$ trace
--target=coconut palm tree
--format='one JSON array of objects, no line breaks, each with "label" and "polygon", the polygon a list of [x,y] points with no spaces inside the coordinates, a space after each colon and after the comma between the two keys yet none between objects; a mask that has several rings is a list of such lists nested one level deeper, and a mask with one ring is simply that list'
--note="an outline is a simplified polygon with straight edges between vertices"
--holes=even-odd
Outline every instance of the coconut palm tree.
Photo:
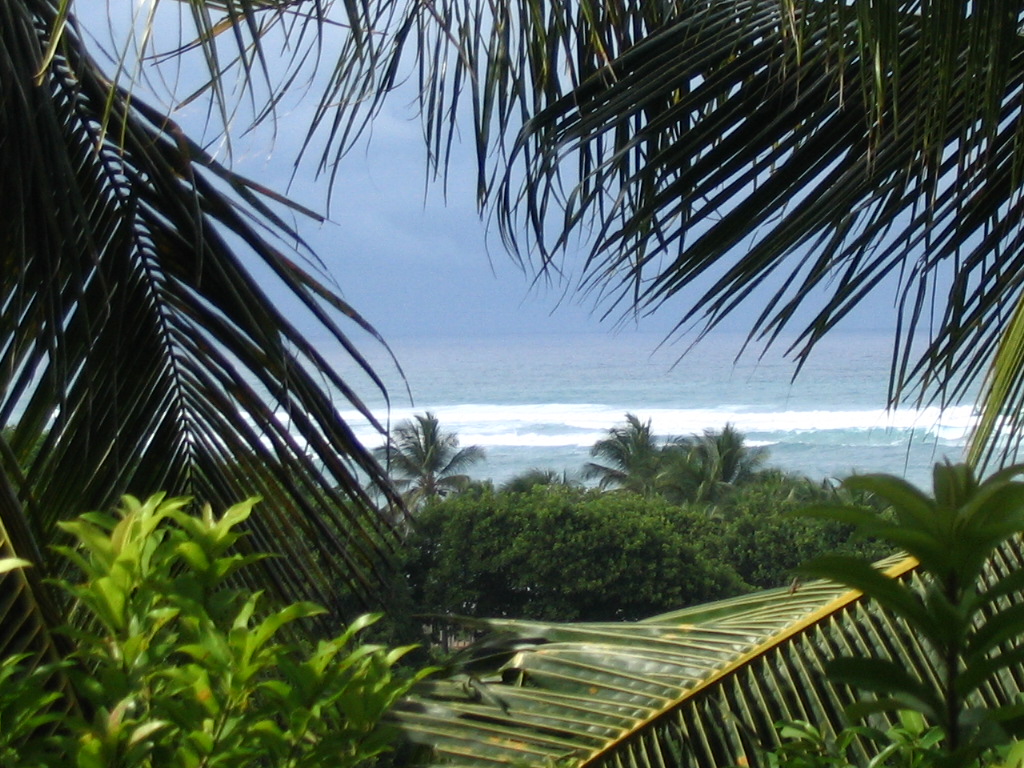
[{"label": "coconut palm tree", "polygon": [[659,449],[653,482],[654,490],[675,503],[702,502],[713,502],[728,488],[754,479],[768,457],[764,448],[751,448],[745,445],[745,436],[729,423],[721,430],[705,429],[702,434],[688,437],[671,438]]},{"label": "coconut palm tree", "polygon": [[673,503],[682,505],[697,501],[703,502],[710,500],[708,492],[713,486],[706,467],[692,444],[692,439],[680,437],[673,440],[663,447],[655,482],[658,493]]},{"label": "coconut palm tree", "polygon": [[763,448],[751,448],[745,445],[745,436],[729,423],[721,430],[705,429],[702,435],[695,436],[687,442],[692,463],[698,468],[700,479],[696,500],[713,500],[723,489],[752,480],[765,462],[767,455]]},{"label": "coconut palm tree", "polygon": [[714,467],[714,474],[720,483],[739,484],[753,479],[767,460],[767,453],[763,447],[751,447],[746,444],[746,436],[728,422],[721,430],[705,429],[702,435],[696,439],[695,447],[704,462]]},{"label": "coconut palm tree", "polygon": [[590,451],[590,455],[602,461],[585,463],[583,472],[585,478],[598,480],[598,484],[602,489],[618,488],[647,496],[653,495],[657,489],[657,478],[663,454],[663,446],[652,432],[651,421],[642,422],[635,414],[626,413],[624,424],[611,427],[607,432],[607,436],[595,442]]},{"label": "coconut palm tree", "polygon": [[463,470],[485,458],[485,450],[478,446],[459,447],[459,439],[456,433],[443,431],[436,416],[431,411],[396,425],[388,442],[376,450],[377,457],[389,470],[397,488],[403,492],[406,505],[411,509],[431,499],[442,497],[466,487],[471,480]]}]

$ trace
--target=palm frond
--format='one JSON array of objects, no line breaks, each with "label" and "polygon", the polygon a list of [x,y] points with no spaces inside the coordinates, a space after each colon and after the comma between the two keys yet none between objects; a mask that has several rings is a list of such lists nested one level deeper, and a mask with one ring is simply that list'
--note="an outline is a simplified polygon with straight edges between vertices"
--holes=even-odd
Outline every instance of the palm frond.
[{"label": "palm frond", "polygon": [[1014,436],[1024,432],[1024,341],[1024,296],[1021,296],[1012,315],[1006,322],[979,395],[977,406],[978,418],[973,427],[969,442],[968,460],[975,466],[984,467],[994,464],[1006,453],[1016,457],[1018,452]]},{"label": "palm frond", "polygon": [[451,447],[457,450],[440,470],[439,474],[442,478],[460,474],[463,470],[486,459],[486,451],[480,446],[469,446],[458,448],[458,441]]},{"label": "palm frond", "polygon": [[[372,600],[395,539],[363,487],[374,483],[396,500],[380,468],[337,414],[341,402],[371,418],[357,393],[322,352],[325,338],[360,368],[369,387],[384,388],[336,318],[346,317],[355,331],[374,339],[375,333],[350,307],[284,250],[283,242],[301,242],[273,207],[280,202],[218,164],[163,114],[109,82],[88,54],[72,13],[58,40],[50,36],[63,4],[46,0],[16,0],[0,9],[0,198],[6,215],[0,250],[4,267],[0,300],[0,424],[10,425],[0,457],[11,494],[3,506],[3,523],[23,519],[25,539],[14,550],[47,574],[46,547],[60,518],[112,504],[123,492],[142,494],[161,489],[222,507],[253,494],[265,497],[250,528],[253,546],[285,556],[268,561],[268,585],[293,598],[308,597],[333,607],[340,583],[365,600]],[[263,288],[273,280],[293,304],[280,308]]]},{"label": "palm frond", "polygon": [[890,387],[891,402],[907,396],[954,402],[969,394],[985,373],[1006,318],[1021,295],[1024,45],[1019,4],[1002,0],[982,5],[953,0],[926,4],[775,0],[650,3],[633,0],[486,4],[447,0],[425,5],[381,1],[345,17],[352,24],[374,20],[357,58],[339,59],[310,133],[326,134],[322,168],[334,161],[395,85],[406,58],[414,60],[431,161],[444,165],[469,104],[477,153],[478,199],[493,206],[505,239],[520,259],[592,296],[605,314],[618,317],[657,311],[677,313],[679,331],[706,332],[737,311],[750,317],[751,340],[770,345],[786,330],[797,334],[789,350],[801,364],[819,339],[868,301],[889,301],[897,324]]},{"label": "palm frond", "polygon": [[[926,4],[775,0],[536,2],[346,3],[332,14],[329,6],[243,0],[194,21],[215,83],[224,57],[238,61],[246,83],[267,75],[262,44],[270,27],[286,36],[295,64],[268,91],[277,97],[303,66],[322,67],[328,77],[305,144],[322,171],[336,172],[338,160],[410,69],[417,79],[430,165],[443,168],[468,113],[476,143],[478,201],[493,207],[505,240],[521,260],[591,296],[607,317],[670,311],[678,318],[677,331],[705,333],[738,311],[749,317],[750,341],[766,345],[793,331],[789,351],[801,365],[819,340],[865,303],[890,303],[897,327],[889,389],[892,404],[907,397],[950,403],[972,396],[998,345],[1004,322],[1021,296],[1024,45],[1019,4],[1005,0],[982,4],[945,0]],[[1024,402],[1024,387],[1012,386],[999,410],[1018,411]],[[323,40],[329,37],[338,56],[317,58]]]},{"label": "palm frond", "polygon": [[[23,517],[12,486],[4,476],[0,474],[0,566],[6,561],[20,563],[22,567],[8,569],[0,567],[0,659],[24,655],[26,666],[32,670],[44,665],[53,665],[63,659],[68,649],[64,640],[51,633],[51,629],[61,623],[60,607],[52,603],[49,590],[43,585],[41,575],[30,563],[42,560],[31,530]],[[48,676],[50,689],[61,692],[61,704],[67,711],[77,708],[77,697],[63,674],[54,666]],[[4,438],[0,435],[0,445],[6,447]]]},{"label": "palm frond", "polygon": [[[836,655],[877,655],[898,659],[913,675],[934,675],[934,664],[913,632],[856,593],[827,582],[812,582],[686,609],[638,623],[557,625],[526,622],[485,622],[497,639],[479,644],[468,675],[425,684],[396,715],[406,731],[432,747],[436,763],[479,766],[572,759],[584,766],[695,766],[756,764],[758,750],[775,744],[774,722],[785,719],[804,720],[837,730],[844,725],[843,709],[855,699],[850,689],[830,683],[822,666]],[[987,702],[1009,701],[1024,688],[1020,670],[1008,670],[999,689],[981,693]],[[992,564],[992,576],[1010,573],[1024,562],[1018,543],[1004,548]],[[896,557],[882,564],[894,578],[915,578],[916,560]]]},{"label": "palm frond", "polygon": [[[49,631],[58,619],[59,613],[56,607],[49,603],[48,593],[41,587],[38,576],[29,567],[0,571],[0,615],[5,619],[0,626],[0,658],[27,653],[32,657],[31,666],[58,660],[62,655]],[[0,560],[15,559],[24,563],[32,563],[24,557],[16,555],[34,549],[31,533],[23,521],[19,524],[18,507],[10,497],[11,487],[6,483],[2,490],[6,500],[3,506],[4,514],[0,516]]]},{"label": "palm frond", "polygon": [[[903,334],[890,387],[895,398],[915,379],[952,398],[962,395],[985,367],[999,321],[1019,293],[1018,177],[1022,46],[1014,24],[983,14],[960,18],[953,51],[934,61],[933,19],[906,9],[893,20],[894,49],[867,60],[860,45],[876,46],[842,4],[810,3],[793,10],[801,31],[793,41],[781,4],[764,1],[680,5],[674,18],[528,122],[518,146],[527,174],[522,186],[508,186],[498,206],[510,240],[521,221],[531,227],[544,264],[578,232],[593,231],[592,250],[579,272],[582,288],[595,291],[607,305],[645,313],[681,299],[680,328],[691,323],[707,330],[738,308],[758,304],[751,332],[768,341],[794,323],[801,331],[794,348],[800,358],[870,293],[888,285]],[[999,94],[997,113],[975,93],[979,80]],[[910,339],[919,330],[931,330],[930,344],[914,358]],[[980,47],[990,42],[1001,57],[982,66]],[[554,216],[562,219],[551,240],[544,233]]]}]

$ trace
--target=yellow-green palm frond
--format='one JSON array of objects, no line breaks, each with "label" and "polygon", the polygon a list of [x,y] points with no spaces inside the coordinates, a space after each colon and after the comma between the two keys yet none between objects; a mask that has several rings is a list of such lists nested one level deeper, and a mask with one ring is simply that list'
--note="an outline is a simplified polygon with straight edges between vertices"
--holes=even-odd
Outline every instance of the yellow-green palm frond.
[{"label": "yellow-green palm frond", "polygon": [[[637,623],[558,625],[524,622],[486,622],[497,639],[480,644],[475,674],[428,683],[396,714],[406,731],[432,748],[437,763],[471,766],[543,765],[565,759],[570,765],[636,768],[756,764],[758,749],[775,744],[774,723],[781,720],[804,720],[836,730],[845,725],[843,709],[855,700],[851,690],[828,681],[823,666],[837,655],[876,655],[899,658],[914,675],[934,675],[929,654],[913,633],[857,593],[827,582],[816,581],[682,610]],[[1024,565],[1024,557],[1016,547],[1005,547],[992,563],[992,574],[1006,573]],[[1007,674],[1002,688],[983,691],[990,701],[1005,701],[1024,688],[1024,675]],[[895,578],[914,578],[915,560],[899,556],[878,564]]]}]

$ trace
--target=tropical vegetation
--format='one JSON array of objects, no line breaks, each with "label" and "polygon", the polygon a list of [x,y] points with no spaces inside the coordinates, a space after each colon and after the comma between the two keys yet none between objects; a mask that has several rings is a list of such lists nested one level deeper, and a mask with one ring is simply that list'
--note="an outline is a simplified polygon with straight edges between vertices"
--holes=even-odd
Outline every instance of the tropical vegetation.
[{"label": "tropical vegetation", "polygon": [[427,412],[397,425],[390,434],[387,443],[376,450],[377,457],[390,473],[408,508],[415,508],[424,502],[445,496],[454,491],[466,488],[470,481],[464,470],[485,458],[485,451],[479,446],[460,447],[457,433],[443,431],[434,413]]},{"label": "tropical vegetation", "polygon": [[[242,573],[252,586],[287,600],[312,600],[333,608],[334,587],[344,583],[364,605],[377,604],[398,538],[376,509],[368,486],[398,501],[387,476],[338,414],[345,401],[376,425],[351,381],[343,380],[324,353],[334,349],[351,360],[370,388],[381,384],[350,338],[352,332],[373,341],[373,331],[327,282],[315,257],[303,249],[288,213],[306,214],[278,195],[238,177],[133,86],[126,60],[104,72],[70,1],[14,0],[0,6],[0,194],[4,209],[0,284],[0,555],[34,562],[27,572],[0,574],[0,658],[27,653],[38,659],[64,656],[70,645],[51,634],[72,607],[44,584],[67,567],[50,549],[60,538],[59,522],[89,509],[109,509],[125,492],[185,494],[222,508],[258,493],[265,502],[246,522],[246,546],[280,555]],[[287,310],[267,297],[271,282],[289,302]],[[334,629],[345,617],[333,611],[316,620]]]},{"label": "tropical vegetation", "polygon": [[1007,601],[1019,602],[1024,584],[1024,572],[993,573],[993,560],[1002,544],[1024,531],[1024,484],[1016,480],[1024,467],[1012,466],[979,482],[970,466],[936,466],[933,497],[892,476],[850,478],[846,485],[869,489],[893,509],[892,519],[847,507],[819,510],[818,514],[851,524],[900,548],[918,563],[919,583],[898,583],[880,574],[868,560],[836,554],[825,555],[801,565],[801,572],[855,588],[887,612],[912,628],[932,661],[936,674],[926,677],[907,670],[904,659],[842,654],[828,663],[830,679],[851,685],[867,694],[853,709],[862,717],[872,713],[911,708],[940,730],[942,738],[933,751],[933,765],[950,768],[971,764],[990,748],[1024,737],[1024,711],[1014,690],[1024,654],[1024,608],[1008,606]]},{"label": "tropical vegetation", "polygon": [[[210,76],[178,101],[208,98],[211,122],[239,114],[227,79],[235,73],[257,121],[271,119],[284,94],[325,61],[327,82],[306,144],[329,172],[415,58],[431,161],[442,164],[466,114],[478,148],[478,194],[523,262],[596,296],[605,312],[677,311],[680,330],[708,331],[729,315],[750,310],[752,341],[770,343],[792,329],[797,361],[872,294],[892,295],[898,323],[889,391],[952,402],[983,382],[983,408],[970,459],[980,464],[1012,453],[1024,431],[1024,304],[1021,279],[1022,41],[1018,2],[717,0],[709,2],[344,3],[239,0],[176,6],[188,28],[171,48],[201,60]],[[108,508],[129,488],[190,493],[220,507],[259,492],[267,501],[246,523],[252,548],[286,554],[245,571],[252,582],[289,597],[327,595],[338,579],[371,601],[396,538],[363,489],[365,477],[397,502],[385,475],[337,415],[335,395],[367,414],[360,398],[286,314],[271,303],[240,257],[246,253],[290,290],[298,307],[378,385],[345,330],[370,331],[353,308],[281,244],[302,239],[286,222],[286,202],[230,172],[141,94],[126,53],[106,76],[88,49],[71,1],[11,0],[0,5],[0,191],[5,210],[0,335],[0,452],[0,554],[31,560],[36,568],[3,568],[0,658],[29,651],[33,662],[73,655],[75,642],[52,634],[66,610],[41,580],[66,567],[47,549],[63,520],[83,509]],[[777,717],[837,728],[849,690],[824,678],[825,657],[840,648],[864,657],[893,653],[914,679],[866,686],[933,715],[945,738],[935,761],[968,760],[1014,731],[976,710],[961,721],[956,707],[975,708],[970,692],[997,710],[1018,692],[1019,543],[977,555],[1005,530],[988,501],[1019,493],[1005,478],[978,486],[959,470],[937,471],[934,501],[961,534],[947,539],[965,558],[951,569],[933,556],[936,531],[912,529],[930,557],[893,565],[884,581],[847,569],[890,601],[882,606],[834,584],[810,583],[627,624],[579,625],[496,623],[508,641],[488,647],[489,674],[436,682],[400,715],[406,727],[457,763],[576,757],[588,763],[712,763],[751,757]],[[153,3],[140,17],[149,32],[175,19]],[[928,504],[901,488],[895,494],[908,520]],[[985,584],[946,589],[942,578],[972,576],[979,568]],[[967,679],[942,687],[952,660],[963,663]],[[140,37],[139,62],[154,54],[149,34]],[[571,263],[578,234],[586,241],[580,264]],[[60,673],[45,688],[71,691]],[[143,730],[129,747],[148,749]]]},{"label": "tropical vegetation", "polygon": [[[862,476],[847,481],[851,489],[869,489],[892,505],[893,515],[842,505],[820,507],[816,514],[851,524],[911,553],[876,563],[846,555],[826,555],[805,567],[805,582],[688,608],[632,623],[554,623],[506,620],[475,622],[494,632],[489,640],[470,650],[463,675],[432,681],[396,714],[413,736],[433,746],[438,763],[483,766],[522,760],[535,764],[566,759],[581,765],[755,765],[821,766],[832,765],[902,765],[941,766],[1008,765],[998,747],[1011,748],[1023,725],[1019,703],[1024,612],[1019,609],[1024,560],[1015,538],[1024,526],[1024,487],[1017,467],[978,483],[968,466],[936,465],[931,496],[890,475]],[[833,749],[833,735],[841,734],[841,751]]]},{"label": "tropical vegetation", "polygon": [[696,500],[713,500],[732,488],[756,479],[759,471],[767,457],[764,447],[751,448],[745,444],[745,437],[732,424],[726,424],[722,430],[705,429],[703,434],[680,442],[691,462],[696,465],[700,481],[695,496]]},{"label": "tropical vegetation", "polygon": [[707,517],[660,500],[647,499],[635,494],[613,494],[555,485],[537,487],[525,492],[492,492],[465,494],[428,505],[416,518],[415,530],[404,553],[404,565],[414,610],[425,615],[536,619],[548,621],[597,621],[636,620],[675,608],[743,592],[745,587],[727,562],[707,555],[700,546]]},{"label": "tropical vegetation", "polygon": [[606,436],[595,443],[589,453],[599,461],[588,462],[583,469],[583,478],[596,480],[600,488],[617,488],[649,497],[657,495],[664,496],[677,503],[715,501],[735,487],[757,479],[758,473],[766,458],[765,450],[746,446],[744,435],[728,423],[720,430],[708,428],[702,434],[688,437],[656,436],[653,432],[650,418],[643,423],[635,414],[627,413],[623,424],[610,427]]},{"label": "tropical vegetation", "polygon": [[[662,495],[649,496],[621,490],[609,491],[556,482],[529,483],[535,472],[513,479],[499,489],[484,485],[428,503],[416,513],[401,559],[402,575],[389,597],[389,615],[384,623],[402,643],[424,641],[423,627],[430,627],[431,644],[444,646],[453,634],[470,635],[460,624],[461,619],[505,618],[554,622],[635,620],[674,609],[749,592],[756,588],[793,587],[798,566],[812,557],[835,552],[877,559],[893,553],[887,544],[855,535],[854,527],[837,521],[820,522],[794,515],[811,504],[833,504],[846,499],[833,486],[775,470],[764,470],[759,481],[746,483],[716,503],[697,501],[679,504]],[[855,508],[878,512],[878,505],[858,497]]]},{"label": "tropical vegetation", "polygon": [[[429,4],[378,2],[314,7],[304,24],[288,25],[292,3],[241,0],[239,16],[194,16],[208,63],[234,60],[244,89],[283,94],[309,61],[298,55],[274,77],[251,57],[270,28],[296,46],[310,41],[314,29],[342,26],[350,31],[324,52],[325,77],[309,143],[321,168],[333,167],[386,100],[410,72],[434,169],[442,168],[464,131],[475,139],[478,200],[492,210],[506,242],[525,265],[595,298],[604,315],[632,317],[659,310],[679,316],[678,330],[708,331],[733,314],[750,320],[752,341],[769,343],[795,331],[789,351],[803,361],[820,339],[873,296],[894,307],[896,326],[890,396],[919,395],[949,402],[968,395],[998,351],[998,376],[990,377],[975,457],[1010,447],[986,436],[1017,433],[1023,356],[1019,355],[1020,235],[1021,11],[1015,2],[818,0],[724,0],[654,3],[619,0],[479,4],[454,0]],[[236,37],[220,35],[220,23],[234,27]]]},{"label": "tropical vegetation", "polygon": [[[274,607],[264,594],[235,586],[238,574],[254,568],[267,555],[238,553],[239,530],[255,510],[253,501],[235,505],[217,517],[208,506],[198,515],[188,513],[189,501],[155,496],[143,501],[126,496],[114,514],[94,512],[60,524],[73,543],[58,550],[71,566],[59,589],[84,616],[57,631],[72,644],[66,656],[43,665],[22,654],[0,659],[0,762],[6,766],[105,768],[195,768],[199,766],[354,767],[368,765],[391,748],[395,733],[382,717],[428,670],[413,674],[397,666],[409,648],[389,649],[359,642],[359,633],[376,618],[359,617],[340,635],[310,642],[308,620],[326,609],[304,601]],[[3,559],[0,568],[16,580],[32,565],[24,560]],[[53,690],[54,665],[71,680],[70,692]]]},{"label": "tropical vegetation", "polygon": [[974,459],[1004,455],[1015,443],[992,438],[1021,434],[1024,363],[1021,338],[1021,144],[1022,12],[1017,2],[817,0],[724,0],[654,3],[619,0],[489,4],[486,10],[453,0],[434,12],[388,6],[393,36],[377,40],[384,71],[407,55],[418,59],[420,101],[435,157],[443,158],[459,107],[471,107],[479,169],[478,196],[491,205],[505,241],[525,263],[596,298],[602,312],[629,318],[657,311],[675,314],[680,332],[705,333],[732,315],[749,323],[751,343],[785,342],[798,362],[806,359],[818,340],[858,310],[892,306],[896,328],[890,388],[892,402],[909,395],[951,403],[985,382],[985,411],[974,446]]},{"label": "tropical vegetation", "polygon": [[504,492],[521,493],[530,491],[539,486],[556,486],[579,487],[580,483],[571,476],[567,469],[560,473],[553,469],[547,469],[535,467],[517,474],[502,483],[498,489]]},{"label": "tropical vegetation", "polygon": [[584,468],[584,477],[597,480],[600,488],[618,487],[647,497],[656,493],[659,473],[666,447],[653,433],[650,419],[643,423],[635,414],[627,413],[625,424],[611,427],[606,436],[595,443],[590,452],[592,457],[601,460],[587,463]]}]

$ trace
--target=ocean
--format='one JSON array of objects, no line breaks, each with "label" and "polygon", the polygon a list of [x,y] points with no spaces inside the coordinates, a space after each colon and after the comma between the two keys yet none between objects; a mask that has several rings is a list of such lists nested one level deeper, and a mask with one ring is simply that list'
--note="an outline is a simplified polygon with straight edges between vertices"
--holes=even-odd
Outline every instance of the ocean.
[{"label": "ocean", "polygon": [[[719,332],[690,349],[667,341],[661,335],[637,332],[443,338],[408,338],[387,340],[405,375],[404,381],[378,345],[359,346],[389,388],[391,406],[364,381],[356,386],[381,423],[394,425],[418,413],[434,412],[444,429],[458,434],[462,445],[479,445],[486,450],[486,461],[471,468],[470,476],[499,483],[533,467],[577,474],[589,459],[589,448],[629,412],[651,422],[656,435],[683,436],[732,424],[746,435],[749,445],[766,447],[770,464],[817,480],[870,472],[892,472],[919,484],[928,483],[934,462],[961,459],[971,421],[972,402],[947,409],[902,406],[890,412],[885,409],[892,338],[880,332],[838,332],[823,340],[794,381],[795,364],[782,356],[783,344],[760,357],[754,348],[739,356],[744,336]],[[368,448],[384,442],[353,410],[342,410]],[[349,362],[339,357],[339,367],[351,381],[359,378]]]}]

